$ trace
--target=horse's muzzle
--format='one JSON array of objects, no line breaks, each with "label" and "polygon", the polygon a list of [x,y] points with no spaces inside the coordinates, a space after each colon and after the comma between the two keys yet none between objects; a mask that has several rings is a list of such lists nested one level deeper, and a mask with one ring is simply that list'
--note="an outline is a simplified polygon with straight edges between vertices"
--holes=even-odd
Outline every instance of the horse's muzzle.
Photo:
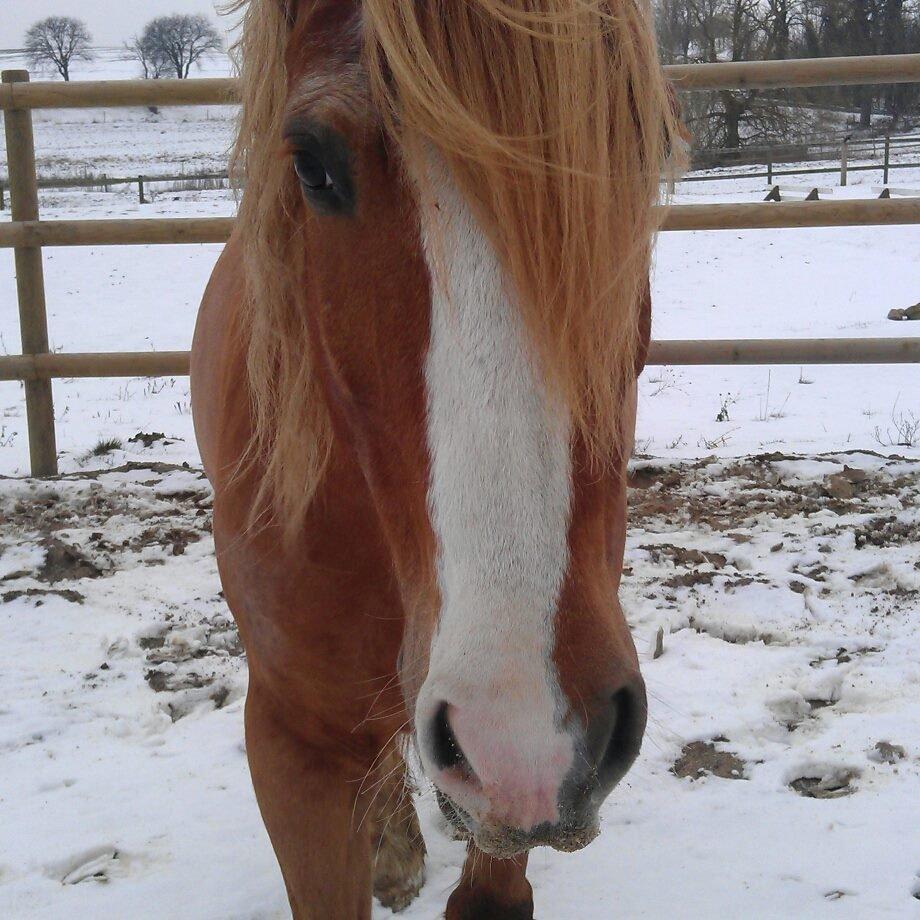
[{"label": "horse's muzzle", "polygon": [[[445,815],[457,829],[463,828],[484,852],[505,858],[542,844],[566,851],[581,849],[597,835],[598,809],[605,798],[631,767],[639,752],[647,720],[647,700],[643,681],[636,672],[594,709],[586,724],[573,718],[553,739],[546,739],[546,760],[532,758],[535,749],[531,741],[531,759],[517,757],[525,745],[516,746],[510,733],[502,735],[494,720],[485,717],[480,721],[446,703],[439,704],[421,739]],[[558,754],[567,746],[571,754],[563,760]]]},{"label": "horse's muzzle", "polygon": [[564,852],[574,852],[588,845],[600,833],[596,813],[590,821],[579,823],[563,823],[559,825],[542,824],[526,832],[506,825],[478,824],[462,809],[441,792],[436,790],[438,804],[456,839],[473,840],[479,850],[493,857],[504,859],[511,858],[538,846],[545,845]]}]

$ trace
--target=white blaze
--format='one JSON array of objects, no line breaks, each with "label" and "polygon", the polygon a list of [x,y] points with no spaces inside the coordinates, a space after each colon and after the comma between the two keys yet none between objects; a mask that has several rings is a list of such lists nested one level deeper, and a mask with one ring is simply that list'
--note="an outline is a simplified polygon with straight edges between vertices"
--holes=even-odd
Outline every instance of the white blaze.
[{"label": "white blaze", "polygon": [[535,370],[533,351],[509,294],[497,256],[458,190],[442,158],[432,154],[423,188],[434,201],[421,204],[422,237],[432,276],[430,344],[426,367],[428,398],[428,440],[431,460],[430,509],[438,543],[438,573],[442,602],[438,632],[433,641],[429,675],[419,701],[419,714],[439,700],[481,711],[482,731],[499,730],[525,764],[555,764],[553,771],[564,771],[571,760],[571,742],[559,724],[561,697],[552,660],[554,615],[567,565],[571,482],[569,426],[565,413],[554,409]]}]

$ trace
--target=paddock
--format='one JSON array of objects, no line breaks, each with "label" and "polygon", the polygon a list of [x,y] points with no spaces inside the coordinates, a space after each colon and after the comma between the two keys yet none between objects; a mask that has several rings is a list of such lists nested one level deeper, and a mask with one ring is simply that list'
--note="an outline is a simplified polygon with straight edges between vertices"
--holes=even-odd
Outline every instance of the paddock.
[{"label": "paddock", "polygon": [[[849,444],[818,440],[805,457],[787,450],[780,435],[836,421],[812,409],[794,425],[781,417],[785,390],[827,387],[827,412],[841,412],[898,365],[920,361],[920,337],[861,319],[872,279],[851,309],[842,297],[852,275],[835,280],[818,252],[834,234],[854,234],[850,255],[857,275],[873,267],[866,250],[878,246],[877,273],[887,279],[872,304],[881,318],[908,295],[918,235],[895,235],[920,220],[920,203],[907,197],[882,201],[835,196],[833,201],[677,203],[666,218],[661,254],[705,281],[736,248],[758,241],[749,279],[787,273],[798,242],[814,247],[815,275],[800,265],[773,290],[791,298],[807,287],[817,335],[756,338],[770,306],[734,278],[737,316],[723,338],[708,338],[703,303],[682,324],[666,317],[643,386],[643,405],[678,415],[696,395],[690,369],[698,365],[725,375],[725,404],[706,407],[714,422],[691,447],[704,459],[662,457],[651,426],[643,425],[631,473],[631,522],[623,596],[651,692],[653,724],[639,763],[605,809],[601,840],[575,857],[539,851],[532,860],[538,915],[565,917],[574,903],[589,917],[629,916],[902,916],[911,911],[920,881],[910,803],[920,797],[918,661],[913,639],[920,579],[916,568],[918,449],[900,443],[895,419],[917,408],[916,387],[893,406],[872,404],[878,435]],[[284,917],[284,891],[248,785],[241,730],[246,665],[220,595],[208,527],[210,491],[181,437],[191,434],[181,389],[189,358],[179,342],[170,350],[126,351],[88,314],[77,350],[51,351],[47,331],[65,289],[57,267],[88,297],[107,257],[120,277],[137,270],[146,289],[159,280],[140,253],[162,253],[167,293],[176,290],[173,274],[202,272],[183,252],[216,247],[230,231],[230,217],[179,216],[182,207],[154,220],[41,218],[32,150],[27,147],[13,222],[0,223],[0,246],[13,249],[17,260],[24,353],[0,357],[0,379],[25,383],[32,477],[0,482],[0,611],[10,664],[0,675],[6,729],[0,743],[9,782],[0,829],[0,906],[8,916]],[[106,377],[122,377],[124,388],[151,389],[149,420],[139,440],[82,462],[70,441],[60,470],[55,433],[69,427],[51,386],[92,387]],[[920,78],[920,54],[901,58],[703,66],[675,71],[686,87],[799,85]],[[181,85],[3,85],[6,131],[39,106],[231,103],[233,82],[210,80]],[[432,795],[423,789],[420,800],[431,852],[428,886],[404,917],[429,917],[455,877],[463,849],[439,832]],[[743,413],[764,416],[756,441],[731,430]],[[662,292],[688,306],[702,291],[671,285]],[[738,397],[731,381],[756,372],[762,385]],[[162,414],[175,390],[178,412]]]}]

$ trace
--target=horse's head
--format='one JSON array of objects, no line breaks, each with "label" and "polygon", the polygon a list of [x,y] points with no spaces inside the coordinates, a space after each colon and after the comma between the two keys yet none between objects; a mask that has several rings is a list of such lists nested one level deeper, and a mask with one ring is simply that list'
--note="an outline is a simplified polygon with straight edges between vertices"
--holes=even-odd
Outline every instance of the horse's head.
[{"label": "horse's head", "polygon": [[[285,69],[246,74],[247,187],[240,220],[250,228],[250,275],[273,327],[249,352],[257,410],[262,392],[281,394],[282,407],[263,423],[276,434],[274,486],[293,508],[303,501],[302,465],[319,469],[331,443],[358,463],[374,500],[375,520],[354,525],[383,530],[404,605],[404,639],[399,671],[425,771],[485,851],[508,854],[540,842],[572,850],[593,838],[599,804],[626,772],[639,751],[646,720],[646,697],[631,636],[617,598],[626,526],[624,468],[634,422],[634,378],[659,168],[672,120],[648,25],[632,1],[527,3],[390,0],[292,2],[254,0],[249,13],[273,20],[258,40],[277,44]],[[284,99],[268,109],[255,98]],[[293,296],[300,312],[282,311]]]}]

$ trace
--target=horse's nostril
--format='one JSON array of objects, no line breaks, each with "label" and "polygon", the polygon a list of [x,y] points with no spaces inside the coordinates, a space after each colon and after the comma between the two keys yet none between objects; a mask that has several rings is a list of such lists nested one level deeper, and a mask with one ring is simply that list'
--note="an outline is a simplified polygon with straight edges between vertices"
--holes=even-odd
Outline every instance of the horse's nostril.
[{"label": "horse's nostril", "polygon": [[647,716],[647,703],[644,685],[640,678],[634,682],[626,685],[615,693],[605,714],[599,716],[589,732],[589,744],[596,761],[599,787],[609,790],[625,775],[638,755],[645,729]]},{"label": "horse's nostril", "polygon": [[443,701],[438,707],[433,720],[430,735],[430,753],[432,761],[438,769],[445,770],[457,767],[467,767],[467,762],[462,750],[459,745],[449,722],[449,704]]}]

